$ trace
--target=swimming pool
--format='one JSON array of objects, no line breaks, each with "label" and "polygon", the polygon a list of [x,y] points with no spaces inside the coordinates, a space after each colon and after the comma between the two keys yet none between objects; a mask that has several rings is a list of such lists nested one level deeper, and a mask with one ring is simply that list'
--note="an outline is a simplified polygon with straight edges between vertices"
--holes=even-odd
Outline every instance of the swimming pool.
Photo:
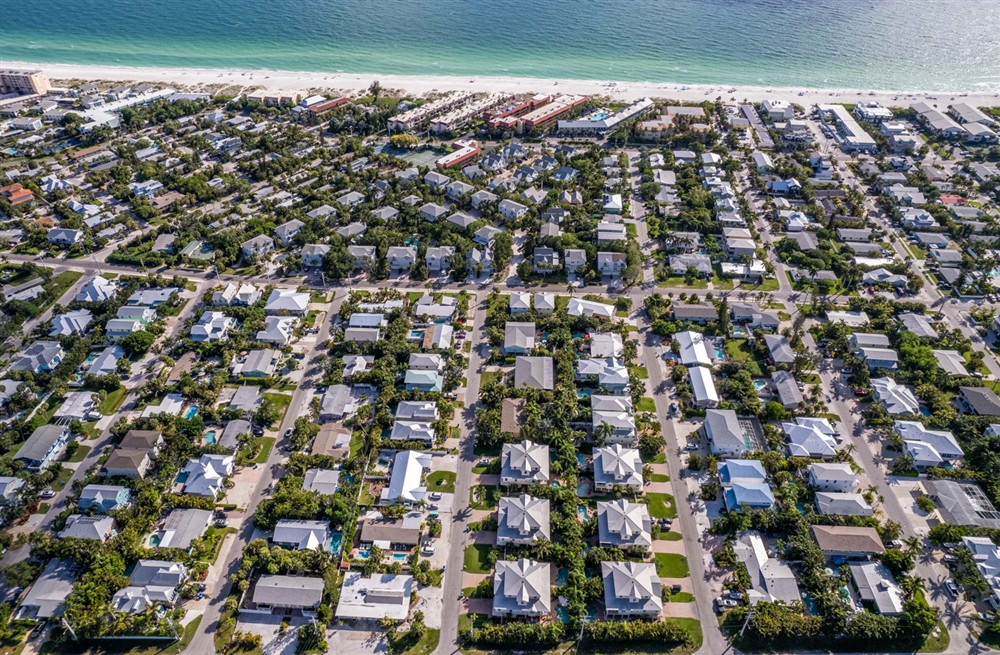
[{"label": "swimming pool", "polygon": [[214,428],[209,430],[204,433],[204,443],[211,445],[215,445],[217,442],[217,432]]},{"label": "swimming pool", "polygon": [[357,557],[361,559],[366,559],[370,556],[368,555],[370,554],[368,550],[359,550],[357,554]]},{"label": "swimming pool", "polygon": [[578,517],[581,522],[585,522],[589,519],[589,515],[586,506],[582,505],[578,505],[577,509],[577,513]]},{"label": "swimming pool", "polygon": [[767,380],[754,380],[753,383],[754,388],[758,391],[764,390],[767,386]]},{"label": "swimming pool", "polygon": [[394,553],[392,557],[393,561],[400,562],[405,562],[409,557],[409,555],[405,553]]},{"label": "swimming pool", "polygon": [[184,484],[187,480],[190,472],[184,471],[180,471],[177,476],[175,480],[176,484]]},{"label": "swimming pool", "polygon": [[159,535],[154,535],[150,537],[150,541],[149,542],[151,547],[155,548],[159,546],[161,539]]},{"label": "swimming pool", "polygon": [[343,537],[342,533],[338,532],[333,532],[331,536],[331,541],[329,545],[328,550],[335,555],[340,553]]},{"label": "swimming pool", "polygon": [[184,412],[183,417],[185,419],[190,419],[194,417],[198,414],[199,409],[197,405],[192,405]]},{"label": "swimming pool", "polygon": [[99,356],[96,352],[88,356],[83,365],[88,367],[92,364],[97,360]]},{"label": "swimming pool", "polygon": [[586,461],[582,453],[576,453],[576,459],[578,466],[582,468],[586,467]]},{"label": "swimming pool", "polygon": [[722,360],[726,357],[724,351],[720,346],[715,346],[714,350],[715,352],[715,360]]}]

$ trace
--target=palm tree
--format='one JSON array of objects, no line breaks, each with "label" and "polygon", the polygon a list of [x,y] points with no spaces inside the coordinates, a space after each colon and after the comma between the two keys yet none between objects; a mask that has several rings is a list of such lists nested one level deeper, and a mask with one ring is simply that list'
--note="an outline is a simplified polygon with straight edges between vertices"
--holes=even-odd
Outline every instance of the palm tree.
[{"label": "palm tree", "polygon": [[369,94],[373,97],[373,104],[377,104],[380,95],[382,91],[382,87],[379,81],[375,79],[370,85],[368,89]]},{"label": "palm tree", "polygon": [[614,428],[606,422],[602,422],[595,430],[595,440],[599,445],[603,445],[614,433]]}]

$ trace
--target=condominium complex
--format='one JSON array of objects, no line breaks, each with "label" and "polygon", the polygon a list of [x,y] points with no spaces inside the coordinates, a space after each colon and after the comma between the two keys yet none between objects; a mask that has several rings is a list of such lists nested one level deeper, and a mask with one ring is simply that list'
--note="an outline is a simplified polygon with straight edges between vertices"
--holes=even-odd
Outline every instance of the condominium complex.
[{"label": "condominium complex", "polygon": [[47,94],[51,87],[47,76],[43,71],[37,70],[32,71],[16,70],[0,70],[0,94],[41,95]]}]

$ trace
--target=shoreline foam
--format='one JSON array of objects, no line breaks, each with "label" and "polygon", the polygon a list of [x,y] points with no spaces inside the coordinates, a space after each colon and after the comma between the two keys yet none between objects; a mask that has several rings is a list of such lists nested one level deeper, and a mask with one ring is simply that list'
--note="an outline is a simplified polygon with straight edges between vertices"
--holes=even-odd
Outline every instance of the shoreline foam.
[{"label": "shoreline foam", "polygon": [[960,100],[978,106],[1000,106],[1000,93],[905,91],[869,91],[853,89],[829,89],[637,82],[509,77],[487,77],[427,76],[258,70],[110,66],[0,61],[0,68],[41,68],[54,80],[168,83],[185,87],[229,85],[243,87],[247,91],[259,88],[269,91],[337,90],[348,93],[364,92],[375,79],[386,90],[397,89],[416,95],[460,89],[489,92],[523,92],[579,94],[610,97],[616,100],[631,101],[645,96],[693,102],[721,97],[725,100],[757,102],[779,98],[807,106],[818,103],[854,103],[873,100],[889,106],[908,106],[921,101],[943,106]]}]

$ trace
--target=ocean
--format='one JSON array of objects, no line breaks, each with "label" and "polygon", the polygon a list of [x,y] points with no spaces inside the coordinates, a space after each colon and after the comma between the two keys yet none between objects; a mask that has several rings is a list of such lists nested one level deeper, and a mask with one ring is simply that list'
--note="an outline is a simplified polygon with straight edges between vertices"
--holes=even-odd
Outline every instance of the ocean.
[{"label": "ocean", "polygon": [[4,19],[0,22],[0,61],[166,67],[287,70],[387,74],[525,77],[902,91],[1000,92],[1000,0],[239,0],[3,0]]}]

